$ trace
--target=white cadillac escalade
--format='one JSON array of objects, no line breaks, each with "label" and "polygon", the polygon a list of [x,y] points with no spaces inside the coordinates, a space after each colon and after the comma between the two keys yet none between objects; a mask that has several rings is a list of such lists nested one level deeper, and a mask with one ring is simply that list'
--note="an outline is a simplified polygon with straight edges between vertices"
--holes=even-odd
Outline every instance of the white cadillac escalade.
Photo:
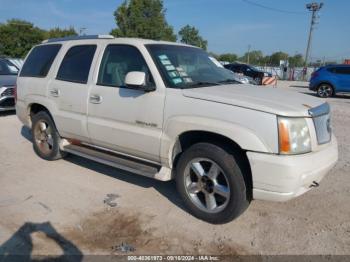
[{"label": "white cadillac escalade", "polygon": [[126,38],[114,38],[110,36],[86,36],[73,38],[51,39],[33,48],[27,57],[17,80],[17,116],[24,124],[32,129],[32,138],[35,152],[44,159],[56,160],[69,153],[137,174],[165,181],[175,179],[178,191],[188,209],[193,215],[210,223],[225,223],[239,216],[253,199],[285,201],[298,196],[317,186],[320,181],[335,164],[338,158],[337,142],[332,133],[330,122],[330,107],[325,101],[314,97],[274,88],[262,88],[237,83],[231,72],[216,65],[204,50],[190,46],[175,43]]}]

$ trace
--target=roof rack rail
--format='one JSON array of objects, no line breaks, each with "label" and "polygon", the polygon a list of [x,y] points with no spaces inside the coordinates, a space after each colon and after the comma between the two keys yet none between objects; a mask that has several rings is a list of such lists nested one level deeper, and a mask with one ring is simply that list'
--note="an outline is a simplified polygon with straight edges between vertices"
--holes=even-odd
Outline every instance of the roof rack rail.
[{"label": "roof rack rail", "polygon": [[96,39],[114,39],[114,36],[110,35],[84,35],[80,36],[70,36],[59,38],[53,38],[45,40],[41,43],[47,43],[58,42],[74,40],[79,40]]}]

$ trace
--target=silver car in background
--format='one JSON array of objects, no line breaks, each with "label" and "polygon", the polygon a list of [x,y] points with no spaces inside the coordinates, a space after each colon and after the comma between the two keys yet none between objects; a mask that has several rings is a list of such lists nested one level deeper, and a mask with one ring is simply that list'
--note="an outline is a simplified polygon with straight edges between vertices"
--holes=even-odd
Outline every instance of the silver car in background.
[{"label": "silver car in background", "polygon": [[15,109],[15,87],[16,83],[17,75],[19,71],[19,66],[21,65],[20,60],[13,60],[19,63],[13,63],[10,59],[6,58],[0,58],[0,112],[4,111],[13,110]]}]

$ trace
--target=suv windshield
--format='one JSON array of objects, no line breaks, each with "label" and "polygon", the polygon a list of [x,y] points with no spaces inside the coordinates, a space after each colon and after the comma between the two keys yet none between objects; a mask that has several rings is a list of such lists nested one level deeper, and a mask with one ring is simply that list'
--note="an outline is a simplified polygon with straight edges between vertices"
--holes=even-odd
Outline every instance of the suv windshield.
[{"label": "suv windshield", "polygon": [[215,64],[208,54],[201,49],[193,47],[182,46],[161,44],[150,44],[146,46],[161,73],[163,79],[170,88],[191,88],[233,83],[239,83],[234,80],[234,75],[230,71]]},{"label": "suv windshield", "polygon": [[5,59],[0,59],[0,75],[17,75],[19,70],[18,69],[16,66],[9,61]]}]

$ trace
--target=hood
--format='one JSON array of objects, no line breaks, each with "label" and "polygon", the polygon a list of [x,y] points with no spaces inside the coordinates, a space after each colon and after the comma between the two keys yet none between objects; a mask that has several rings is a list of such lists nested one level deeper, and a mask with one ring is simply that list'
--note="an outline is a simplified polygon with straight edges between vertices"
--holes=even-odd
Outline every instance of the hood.
[{"label": "hood", "polygon": [[293,116],[298,117],[302,116],[306,117],[310,117],[308,110],[324,103],[323,100],[309,95],[297,93],[293,91],[286,90],[269,87],[260,87],[242,84],[235,85],[225,85],[205,87],[200,88],[184,89],[182,91],[184,96],[192,98],[205,100],[220,103],[242,107],[250,109],[262,111],[273,114],[285,116]]},{"label": "hood", "polygon": [[4,86],[15,86],[16,84],[17,75],[0,75],[0,88]]}]

